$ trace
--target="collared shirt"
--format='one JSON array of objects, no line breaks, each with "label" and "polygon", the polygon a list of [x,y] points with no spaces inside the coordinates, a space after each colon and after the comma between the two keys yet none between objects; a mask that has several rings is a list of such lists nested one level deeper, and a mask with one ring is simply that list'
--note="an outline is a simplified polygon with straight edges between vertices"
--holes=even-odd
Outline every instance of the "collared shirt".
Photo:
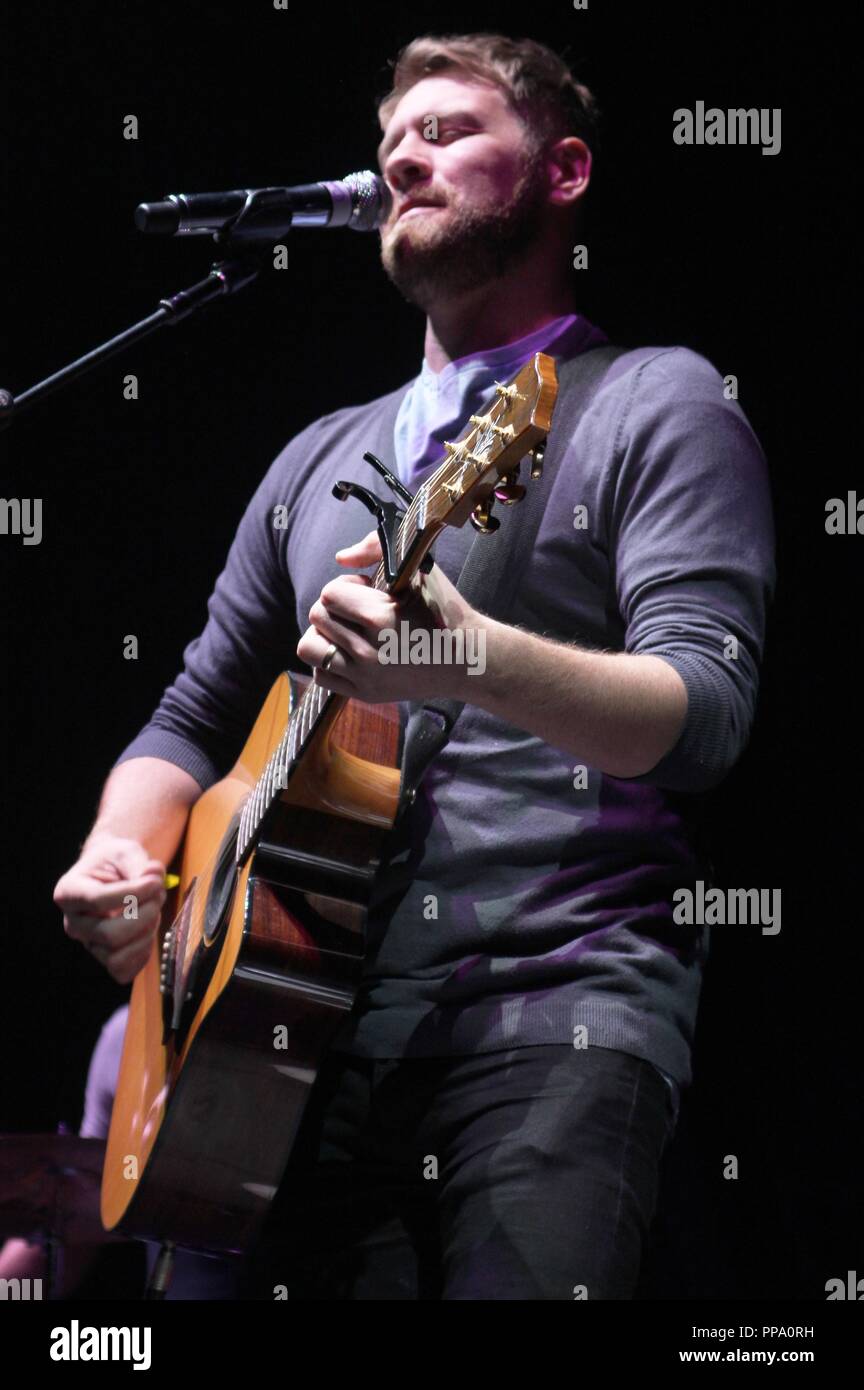
[{"label": "collared shirt", "polygon": [[431,467],[442,462],[445,441],[459,437],[472,413],[476,413],[492,389],[496,380],[508,381],[536,351],[570,356],[607,341],[606,335],[581,315],[572,313],[557,318],[518,340],[491,350],[474,352],[449,363],[437,374],[424,358],[420,373],[407,392],[397,416],[394,434],[395,455],[400,478],[412,490]]}]

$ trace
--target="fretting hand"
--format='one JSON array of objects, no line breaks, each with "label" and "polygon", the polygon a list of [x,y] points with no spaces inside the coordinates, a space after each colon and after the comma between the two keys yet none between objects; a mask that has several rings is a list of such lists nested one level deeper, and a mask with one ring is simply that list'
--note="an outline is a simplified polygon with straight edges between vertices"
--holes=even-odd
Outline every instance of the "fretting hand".
[{"label": "fretting hand", "polygon": [[[298,656],[313,669],[315,683],[334,692],[369,703],[422,699],[437,696],[464,698],[470,683],[465,683],[471,663],[478,669],[477,653],[485,640],[484,617],[471,607],[436,564],[428,574],[417,573],[410,590],[396,598],[374,587],[366,575],[354,573],[337,577],[325,586],[309,614],[310,625],[297,647]],[[362,569],[381,562],[382,554],[377,532],[372,531],[361,541],[336,553],[337,562],[347,568]],[[402,624],[407,622],[410,634],[422,629],[430,640],[404,643]],[[429,660],[410,660],[412,648],[416,657],[428,653]],[[454,636],[441,639],[448,629]]]}]

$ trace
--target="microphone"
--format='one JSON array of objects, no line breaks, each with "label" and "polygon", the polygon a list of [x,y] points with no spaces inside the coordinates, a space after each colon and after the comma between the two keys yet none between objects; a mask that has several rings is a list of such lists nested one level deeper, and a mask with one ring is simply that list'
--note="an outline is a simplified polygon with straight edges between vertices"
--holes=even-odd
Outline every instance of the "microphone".
[{"label": "microphone", "polygon": [[342,180],[290,186],[196,194],[173,194],[158,202],[139,204],[133,217],[139,230],[149,234],[189,236],[194,235],[213,235],[227,230],[244,215],[262,230],[269,228],[277,236],[288,227],[347,227],[359,231],[374,231],[388,216],[392,203],[391,193],[384,179],[369,170],[345,176]]}]

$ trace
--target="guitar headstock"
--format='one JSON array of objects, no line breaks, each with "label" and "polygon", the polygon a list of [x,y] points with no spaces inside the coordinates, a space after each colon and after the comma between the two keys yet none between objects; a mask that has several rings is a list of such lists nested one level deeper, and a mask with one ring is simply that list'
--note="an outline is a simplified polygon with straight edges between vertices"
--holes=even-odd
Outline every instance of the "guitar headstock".
[{"label": "guitar headstock", "polygon": [[[496,529],[499,523],[490,514],[493,496],[506,505],[519,501],[526,493],[518,478],[520,462],[529,451],[536,449],[548,434],[559,387],[554,359],[547,354],[537,353],[508,384],[496,383],[496,398],[483,417],[472,416],[469,427],[458,441],[446,444],[447,458],[424,484],[425,501],[420,530],[440,530],[443,525],[462,526],[469,517],[478,529],[485,532]],[[531,476],[540,477],[539,458],[536,454]]]}]

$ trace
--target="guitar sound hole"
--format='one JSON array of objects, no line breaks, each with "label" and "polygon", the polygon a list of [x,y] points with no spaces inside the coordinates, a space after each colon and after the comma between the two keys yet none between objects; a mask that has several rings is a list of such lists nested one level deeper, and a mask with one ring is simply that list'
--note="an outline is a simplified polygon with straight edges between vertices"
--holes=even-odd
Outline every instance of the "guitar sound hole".
[{"label": "guitar sound hole", "polygon": [[216,867],[212,878],[205,911],[203,937],[205,943],[208,947],[213,944],[223,929],[231,912],[237,880],[237,866],[235,860],[238,824],[235,819],[227,830],[219,849]]}]

